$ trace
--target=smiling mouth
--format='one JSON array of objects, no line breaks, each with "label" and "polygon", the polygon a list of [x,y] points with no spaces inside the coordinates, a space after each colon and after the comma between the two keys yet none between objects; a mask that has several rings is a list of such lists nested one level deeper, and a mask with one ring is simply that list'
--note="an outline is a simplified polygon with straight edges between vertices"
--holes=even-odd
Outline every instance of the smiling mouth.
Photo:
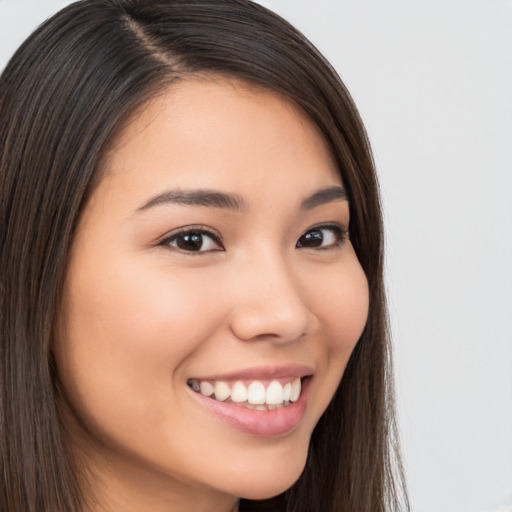
[{"label": "smiling mouth", "polygon": [[237,406],[253,410],[266,411],[284,408],[297,401],[301,394],[303,377],[286,377],[267,380],[239,380],[231,382],[223,380],[213,380],[189,379],[186,384],[197,393],[219,402],[230,403]]}]

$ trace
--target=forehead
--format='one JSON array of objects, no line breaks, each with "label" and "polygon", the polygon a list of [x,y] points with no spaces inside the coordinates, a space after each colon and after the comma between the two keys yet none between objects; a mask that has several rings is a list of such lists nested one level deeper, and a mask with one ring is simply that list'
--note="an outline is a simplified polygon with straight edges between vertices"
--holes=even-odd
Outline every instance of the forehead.
[{"label": "forehead", "polygon": [[133,115],[118,133],[105,156],[102,167],[109,179],[120,178],[125,182],[131,170],[142,190],[148,188],[151,180],[170,183],[178,177],[184,187],[212,187],[224,186],[249,189],[263,180],[269,180],[284,187],[290,181],[300,177],[307,189],[325,185],[325,181],[342,184],[337,167],[327,144],[319,129],[293,101],[274,92],[233,79],[217,76],[206,78],[191,78],[172,85],[151,99]]}]

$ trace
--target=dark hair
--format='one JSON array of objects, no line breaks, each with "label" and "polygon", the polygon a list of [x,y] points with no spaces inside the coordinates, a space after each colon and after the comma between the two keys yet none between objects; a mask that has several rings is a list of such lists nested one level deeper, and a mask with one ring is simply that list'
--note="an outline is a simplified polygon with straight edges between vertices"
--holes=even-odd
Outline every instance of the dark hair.
[{"label": "dark hair", "polygon": [[48,349],[59,307],[71,242],[82,209],[95,184],[102,155],[119,127],[141,105],[164,88],[190,74],[225,74],[286,96],[303,109],[318,126],[332,149],[350,199],[352,243],[367,277],[370,290],[369,318],[352,355],[335,396],[313,433],[306,468],[294,487],[272,500],[277,510],[292,512],[330,511],[375,512],[408,507],[396,433],[390,353],[383,284],[382,227],[377,181],[367,136],[351,97],[334,70],[308,40],[279,16],[247,0],[82,0],[65,8],[36,30],[13,56],[0,78],[0,311],[0,511],[79,512],[87,493],[83,472],[70,457],[56,399],[54,371]]}]

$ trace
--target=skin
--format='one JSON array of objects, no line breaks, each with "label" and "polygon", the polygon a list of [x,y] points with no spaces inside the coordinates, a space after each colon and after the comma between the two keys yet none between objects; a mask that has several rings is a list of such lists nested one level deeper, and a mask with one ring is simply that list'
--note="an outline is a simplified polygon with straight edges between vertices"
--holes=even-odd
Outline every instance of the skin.
[{"label": "skin", "polygon": [[[64,289],[62,310],[52,350],[56,363],[66,431],[77,459],[86,469],[91,483],[89,511],[224,512],[235,510],[237,496],[260,500],[282,492],[296,481],[304,467],[311,432],[334,394],[349,357],[365,325],[368,308],[368,284],[348,237],[338,240],[331,228],[322,232],[322,247],[297,246],[297,241],[315,225],[326,223],[349,227],[348,201],[339,198],[303,212],[299,203],[321,188],[343,185],[333,158],[317,127],[294,104],[276,94],[221,77],[184,80],[148,102],[121,131],[102,163],[103,176],[85,208],[73,244]],[[313,369],[305,413],[294,430],[278,436],[258,436],[240,430],[199,405],[186,383],[188,379],[258,366],[271,367],[287,364],[305,364]],[[158,194],[174,189],[212,189],[241,196],[247,206],[239,211],[224,208],[164,203],[140,209]],[[200,226],[223,238],[221,244],[203,237],[205,251],[186,251],[176,246],[176,239],[164,245],[161,240],[187,226]]]}]

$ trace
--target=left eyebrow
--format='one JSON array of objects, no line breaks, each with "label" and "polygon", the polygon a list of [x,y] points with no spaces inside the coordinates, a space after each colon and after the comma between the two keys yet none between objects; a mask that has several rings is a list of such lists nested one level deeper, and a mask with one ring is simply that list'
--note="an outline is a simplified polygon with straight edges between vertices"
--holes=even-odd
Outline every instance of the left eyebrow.
[{"label": "left eyebrow", "polygon": [[243,211],[248,208],[243,198],[235,194],[230,194],[214,190],[207,190],[203,189],[195,190],[188,190],[174,189],[163,193],[154,197],[136,211],[143,211],[153,207],[171,203],[187,206],[200,206],[212,208],[217,208],[230,209],[236,211]]},{"label": "left eyebrow", "polygon": [[343,187],[339,186],[333,186],[324,188],[316,192],[304,200],[301,204],[300,208],[302,211],[306,211],[312,209],[321,205],[337,201],[348,201],[348,195],[346,191]]}]

